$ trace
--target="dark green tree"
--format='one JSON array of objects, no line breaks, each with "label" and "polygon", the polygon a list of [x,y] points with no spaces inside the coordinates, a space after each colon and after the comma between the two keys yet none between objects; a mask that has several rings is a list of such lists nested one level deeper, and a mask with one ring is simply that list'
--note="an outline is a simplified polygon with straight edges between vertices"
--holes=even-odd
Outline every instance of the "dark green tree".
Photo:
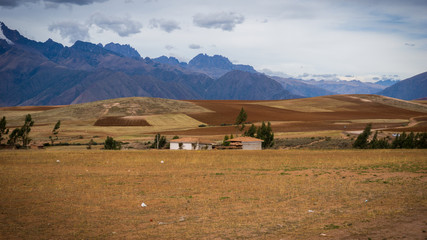
[{"label": "dark green tree", "polygon": [[6,138],[2,137],[6,135],[9,133],[9,129],[6,128],[6,118],[4,115],[3,117],[0,121],[0,145],[3,139],[4,140]]},{"label": "dark green tree", "polygon": [[369,143],[369,148],[373,149],[377,149],[378,147],[378,131],[375,131],[375,133],[372,140]]},{"label": "dark green tree", "polygon": [[109,150],[120,150],[121,148],[121,143],[117,141],[116,141],[111,137],[107,136],[107,138],[104,143],[104,149]]},{"label": "dark green tree", "polygon": [[245,128],[245,124],[244,123],[246,122],[247,118],[247,114],[244,109],[243,107],[242,107],[240,112],[236,119],[235,123],[236,127],[239,131],[241,131]]},{"label": "dark green tree", "polygon": [[61,122],[59,119],[58,121],[55,125],[52,131],[53,136],[49,136],[50,142],[51,140],[51,144],[52,146],[54,145],[54,141],[57,140],[58,140],[58,135]]},{"label": "dark green tree", "polygon": [[31,138],[29,138],[29,134],[31,130],[31,128],[34,124],[34,122],[30,114],[27,114],[25,120],[24,124],[21,128],[19,132],[19,137],[21,138],[23,147],[26,148],[29,143],[31,142]]},{"label": "dark green tree", "polygon": [[402,148],[410,149],[414,148],[415,142],[414,140],[415,136],[413,132],[409,132],[411,133],[407,135],[403,143]]},{"label": "dark green tree", "polygon": [[423,149],[427,148],[427,132],[423,132],[425,133],[419,133],[418,136],[416,143],[416,147],[422,149]]},{"label": "dark green tree", "polygon": [[246,131],[245,130],[244,136],[253,137],[255,137],[255,135],[257,131],[257,129],[253,123],[250,128]]},{"label": "dark green tree", "polygon": [[11,133],[9,136],[9,138],[7,144],[11,146],[16,146],[17,142],[18,142],[19,138],[20,129],[19,128],[15,128]]},{"label": "dark green tree", "polygon": [[400,148],[401,148],[402,144],[401,145],[400,134],[397,134],[395,138],[392,142],[392,144],[391,148],[395,149]]},{"label": "dark green tree", "polygon": [[359,135],[353,144],[353,146],[354,148],[365,149],[369,147],[368,143],[368,139],[371,133],[371,130],[372,124],[368,123],[363,132],[360,134]]},{"label": "dark green tree", "polygon": [[151,148],[160,149],[161,149],[165,146],[166,146],[167,141],[165,136],[162,136],[158,133],[157,133],[154,139],[154,141],[152,145],[151,144]]},{"label": "dark green tree", "polygon": [[274,134],[271,127],[271,123],[269,121],[267,125],[266,125],[264,121],[263,121],[261,126],[257,129],[257,138],[263,140],[262,147],[265,148],[269,148],[273,147],[274,143]]}]

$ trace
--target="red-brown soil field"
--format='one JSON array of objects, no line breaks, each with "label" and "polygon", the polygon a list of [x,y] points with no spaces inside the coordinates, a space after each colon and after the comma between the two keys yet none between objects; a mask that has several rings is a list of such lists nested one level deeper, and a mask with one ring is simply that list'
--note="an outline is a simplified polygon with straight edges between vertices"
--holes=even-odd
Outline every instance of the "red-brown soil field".
[{"label": "red-brown soil field", "polygon": [[103,117],[97,120],[94,125],[97,126],[150,126],[150,125],[144,118],[140,117],[134,117],[130,116],[124,117],[118,117],[112,116],[114,117]]},{"label": "red-brown soil field", "polygon": [[[361,123],[353,122],[350,120],[377,119],[407,119],[414,118],[419,124],[406,128],[406,131],[427,131],[427,127],[421,123],[427,121],[427,113],[415,111],[366,100],[347,95],[322,97],[322,99],[328,98],[332,100],[344,102],[350,107],[343,108],[337,105],[337,111],[321,112],[307,112],[297,111],[275,107],[268,107],[269,104],[276,105],[287,100],[269,101],[264,101],[210,100],[197,100],[189,101],[212,111],[210,112],[186,114],[197,120],[214,127],[193,129],[191,130],[166,132],[170,134],[204,135],[227,134],[235,132],[235,128],[229,126],[221,127],[221,125],[228,124],[233,124],[238,113],[243,106],[248,116],[247,122],[252,123],[259,123],[263,121],[271,121],[274,131],[283,132],[302,132],[309,131],[340,130],[347,131],[360,130],[365,127],[367,122]],[[377,123],[373,122],[373,128],[391,128],[395,130],[403,125],[400,123],[393,122],[385,123]],[[316,102],[316,97],[311,99]]]}]

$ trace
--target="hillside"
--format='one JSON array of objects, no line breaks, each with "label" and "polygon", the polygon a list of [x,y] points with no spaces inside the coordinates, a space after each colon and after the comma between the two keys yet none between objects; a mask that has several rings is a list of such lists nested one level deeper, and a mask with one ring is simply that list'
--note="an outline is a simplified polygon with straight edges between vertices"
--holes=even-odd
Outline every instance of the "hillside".
[{"label": "hillside", "polygon": [[413,100],[421,98],[427,97],[427,72],[425,72],[412,77],[399,82],[379,92],[378,94],[381,95],[407,100]]},{"label": "hillside", "polygon": [[286,78],[277,77],[271,77],[278,82],[282,85],[284,89],[295,95],[303,96],[308,97],[312,97],[330,95],[336,94],[333,92],[304,82],[304,81],[296,79]]},{"label": "hillside", "polygon": [[363,130],[367,123],[372,123],[374,129],[380,129],[384,132],[409,131],[427,131],[427,105],[413,102],[375,95],[337,95],[309,98],[265,101],[253,100],[174,100],[155,98],[120,98],[66,106],[38,107],[14,107],[0,108],[0,116],[6,116],[7,122],[7,127],[12,128],[22,125],[25,115],[30,113],[35,121],[35,126],[32,132],[35,141],[46,141],[56,121],[61,120],[61,136],[65,139],[84,139],[89,140],[95,136],[101,137],[114,136],[121,139],[134,141],[149,138],[152,134],[161,133],[169,137],[176,136],[207,136],[212,139],[221,140],[225,134],[237,134],[236,127],[232,126],[242,106],[248,114],[247,122],[260,125],[262,121],[270,121],[277,138],[292,134],[310,136],[323,136],[331,135],[338,137],[349,132]]},{"label": "hillside", "polygon": [[243,71],[235,70],[227,73],[218,79],[209,87],[206,95],[206,99],[236,100],[258,100],[281,99],[288,99],[301,97],[290,93],[281,86],[280,84],[273,80],[262,74],[245,72]]}]

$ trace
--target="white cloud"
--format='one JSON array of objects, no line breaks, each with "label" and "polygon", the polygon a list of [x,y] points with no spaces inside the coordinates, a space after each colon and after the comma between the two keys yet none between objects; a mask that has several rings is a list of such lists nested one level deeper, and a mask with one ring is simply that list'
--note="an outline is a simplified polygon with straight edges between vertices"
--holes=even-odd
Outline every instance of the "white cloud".
[{"label": "white cloud", "polygon": [[190,44],[189,47],[191,49],[199,49],[202,47],[200,45],[196,44]]},{"label": "white cloud", "polygon": [[107,16],[103,14],[99,13],[96,13],[91,16],[89,21],[91,25],[94,25],[104,30],[108,30],[112,31],[116,33],[120,36],[123,37],[127,37],[131,35],[139,33],[142,28],[142,24],[137,21],[132,20],[128,18]]},{"label": "white cloud", "polygon": [[193,22],[196,26],[204,28],[219,28],[225,31],[232,31],[235,27],[238,23],[239,24],[243,23],[245,19],[243,15],[237,14],[233,12],[219,12],[221,13],[203,14],[198,14],[193,17]]},{"label": "white cloud", "polygon": [[174,31],[175,30],[181,29],[178,22],[172,20],[160,19],[159,19],[154,18],[150,20],[150,27],[153,28],[159,28],[166,32],[170,33]]},{"label": "white cloud", "polygon": [[84,41],[90,39],[89,32],[89,28],[86,26],[79,23],[73,22],[61,22],[59,23],[55,23],[50,25],[48,29],[52,32],[59,32],[60,36],[65,39],[69,39],[70,42],[73,43],[78,40]]}]

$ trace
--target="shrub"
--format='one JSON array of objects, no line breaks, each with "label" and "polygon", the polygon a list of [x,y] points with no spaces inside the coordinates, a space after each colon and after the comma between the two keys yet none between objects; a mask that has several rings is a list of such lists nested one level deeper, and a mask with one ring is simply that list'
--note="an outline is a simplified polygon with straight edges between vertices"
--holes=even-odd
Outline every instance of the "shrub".
[{"label": "shrub", "polygon": [[104,145],[104,149],[109,150],[120,150],[121,148],[121,143],[117,141],[116,141],[111,137],[107,136],[107,140],[106,138]]}]

